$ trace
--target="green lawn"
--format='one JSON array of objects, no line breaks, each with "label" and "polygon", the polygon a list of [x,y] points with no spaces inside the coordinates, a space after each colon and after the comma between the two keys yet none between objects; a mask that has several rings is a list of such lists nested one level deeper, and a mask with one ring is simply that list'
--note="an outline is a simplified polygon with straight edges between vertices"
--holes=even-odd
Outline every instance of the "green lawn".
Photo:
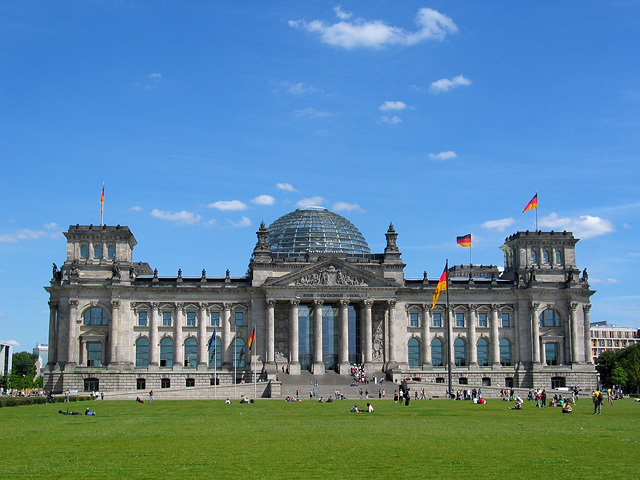
[{"label": "green lawn", "polygon": [[523,411],[508,411],[509,403],[491,399],[486,406],[443,400],[412,401],[410,407],[395,405],[392,400],[371,400],[377,411],[373,415],[348,413],[352,400],[323,404],[307,401],[289,404],[281,400],[258,400],[254,405],[226,404],[221,401],[158,401],[154,404],[116,401],[70,403],[70,408],[80,412],[89,405],[98,416],[66,416],[56,413],[64,404],[0,408],[3,448],[0,464],[0,477],[9,479],[140,478],[180,479],[185,478],[317,478],[332,479],[355,478],[502,478],[631,479],[640,477],[640,404],[628,399],[616,401],[613,407],[604,406],[602,416],[592,415],[593,405],[588,399],[582,399],[571,415],[562,414],[560,408],[535,409],[535,402],[526,402]]}]

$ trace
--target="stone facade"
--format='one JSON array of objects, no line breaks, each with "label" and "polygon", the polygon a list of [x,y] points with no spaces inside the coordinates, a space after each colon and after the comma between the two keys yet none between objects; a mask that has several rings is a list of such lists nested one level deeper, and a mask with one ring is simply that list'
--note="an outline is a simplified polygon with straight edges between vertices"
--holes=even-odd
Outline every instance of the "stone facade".
[{"label": "stone facade", "polygon": [[[50,295],[49,361],[45,373],[45,389],[116,392],[122,390],[202,387],[217,384],[274,380],[280,371],[295,375],[306,369],[319,376],[329,369],[349,375],[351,363],[362,363],[369,372],[384,371],[391,380],[407,377],[434,383],[447,382],[447,363],[451,361],[452,389],[464,384],[524,388],[580,385],[583,389],[595,387],[597,378],[591,359],[589,316],[591,290],[585,272],[581,276],[575,262],[575,239],[570,232],[519,232],[507,238],[503,246],[504,266],[455,266],[449,269],[449,288],[432,309],[437,279],[404,279],[404,268],[393,224],[386,233],[387,245],[383,253],[352,255],[336,252],[308,252],[289,256],[272,252],[268,240],[269,230],[262,224],[246,277],[209,278],[204,270],[199,277],[162,277],[146,263],[132,262],[136,240],[127,226],[69,226],[67,258],[59,270],[54,264],[52,282],[46,289]],[[250,356],[248,341],[255,328],[255,339]],[[445,293],[450,306],[447,316]]]}]

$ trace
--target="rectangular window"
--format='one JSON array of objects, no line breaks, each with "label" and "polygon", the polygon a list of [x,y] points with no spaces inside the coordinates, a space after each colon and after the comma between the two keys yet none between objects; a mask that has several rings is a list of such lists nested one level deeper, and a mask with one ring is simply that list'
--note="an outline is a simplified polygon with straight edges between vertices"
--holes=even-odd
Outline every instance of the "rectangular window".
[{"label": "rectangular window", "polygon": [[456,313],[456,327],[464,327],[465,325],[465,314],[463,313]]},{"label": "rectangular window", "polygon": [[87,366],[92,366],[97,367],[102,365],[102,342],[86,342],[87,358]]},{"label": "rectangular window", "polygon": [[501,314],[502,322],[502,327],[510,327],[510,314],[509,312],[505,312]]},{"label": "rectangular window", "polygon": [[410,313],[410,327],[418,327],[418,313]]},{"label": "rectangular window", "polygon": [[187,378],[185,384],[186,387],[195,387],[195,379],[193,378]]},{"label": "rectangular window", "polygon": [[244,313],[242,312],[236,312],[235,315],[235,326],[240,327],[244,326]]},{"label": "rectangular window", "polygon": [[101,259],[103,255],[103,251],[102,246],[101,244],[94,244],[94,258],[97,259]]},{"label": "rectangular window", "polygon": [[187,312],[186,326],[191,327],[197,326],[196,325],[196,312]]},{"label": "rectangular window", "polygon": [[107,250],[108,253],[107,254],[108,258],[111,259],[115,258],[116,254],[116,249],[115,245],[108,245]]},{"label": "rectangular window", "polygon": [[600,347],[604,347],[605,345],[605,341],[603,339],[599,339],[601,340],[598,340],[599,344]]},{"label": "rectangular window", "polygon": [[138,311],[138,326],[142,326],[143,327],[147,326],[148,316],[148,312],[144,311],[140,311],[139,313]]},{"label": "rectangular window", "polygon": [[166,312],[162,312],[163,323],[161,324],[164,326],[171,326],[172,324],[172,312],[168,311],[164,311]]},{"label": "rectangular window", "polygon": [[617,333],[617,338],[621,338],[621,333],[623,332],[619,331]]},{"label": "rectangular window", "polygon": [[80,247],[80,257],[84,259],[88,258],[89,256],[89,249],[87,244],[81,244]]},{"label": "rectangular window", "polygon": [[142,390],[146,389],[146,380],[143,378],[138,378],[136,381],[136,389],[138,390]]},{"label": "rectangular window", "polygon": [[161,388],[170,388],[170,379],[168,378],[162,378],[161,381]]},{"label": "rectangular window", "polygon": [[607,340],[607,345],[608,347],[612,347],[612,340]]},{"label": "rectangular window", "polygon": [[219,325],[220,321],[220,313],[218,312],[211,312],[210,316],[211,320],[211,326],[216,327],[221,326]]},{"label": "rectangular window", "polygon": [[554,343],[544,343],[545,351],[545,359],[547,365],[558,365],[558,344]]},{"label": "rectangular window", "polygon": [[441,313],[433,313],[433,326],[435,327],[439,327],[443,326],[440,324],[442,323],[441,318]]},{"label": "rectangular window", "polygon": [[481,327],[487,327],[487,313],[479,313],[478,316],[478,326]]}]

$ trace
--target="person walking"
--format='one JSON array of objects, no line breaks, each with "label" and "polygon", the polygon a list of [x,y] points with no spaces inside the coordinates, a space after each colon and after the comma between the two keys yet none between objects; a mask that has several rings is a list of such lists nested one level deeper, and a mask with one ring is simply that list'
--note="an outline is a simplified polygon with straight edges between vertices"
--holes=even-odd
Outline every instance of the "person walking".
[{"label": "person walking", "polygon": [[601,409],[603,401],[603,396],[601,391],[597,388],[596,388],[593,393],[592,397],[594,405],[594,410],[593,414],[601,414]]},{"label": "person walking", "polygon": [[149,403],[154,403],[153,390],[150,390],[149,395]]}]

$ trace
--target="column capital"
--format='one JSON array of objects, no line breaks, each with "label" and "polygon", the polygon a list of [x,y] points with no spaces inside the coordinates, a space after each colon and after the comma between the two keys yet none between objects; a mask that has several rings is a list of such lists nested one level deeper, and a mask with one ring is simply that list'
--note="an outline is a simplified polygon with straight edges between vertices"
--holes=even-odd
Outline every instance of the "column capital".
[{"label": "column capital", "polygon": [[111,305],[112,309],[119,309],[120,307],[120,300],[118,299],[115,299],[111,300]]},{"label": "column capital", "polygon": [[77,308],[79,304],[79,302],[77,298],[73,299],[69,299],[68,301],[68,305],[69,303],[70,308]]},{"label": "column capital", "polygon": [[499,311],[500,307],[500,304],[491,304],[490,307],[492,311]]},{"label": "column capital", "polygon": [[571,302],[570,304],[570,308],[572,312],[575,312],[577,310],[578,304],[577,302]]},{"label": "column capital", "polygon": [[291,299],[290,302],[292,307],[298,307],[300,303],[300,300],[298,299]]},{"label": "column capital", "polygon": [[424,313],[430,313],[431,311],[431,304],[425,303],[423,304],[422,305],[422,309]]},{"label": "column capital", "polygon": [[152,310],[156,310],[156,312],[159,308],[159,303],[157,302],[152,302],[151,305]]},{"label": "column capital", "polygon": [[540,304],[539,302],[532,302],[529,304],[530,310],[531,310],[535,312],[539,308]]},{"label": "column capital", "polygon": [[266,301],[266,305],[271,308],[274,308],[276,304],[276,300],[274,299],[267,299]]},{"label": "column capital", "polygon": [[230,311],[232,308],[232,303],[225,302],[224,304],[223,302],[223,309],[226,311]]},{"label": "column capital", "polygon": [[206,313],[209,309],[209,304],[206,302],[201,302],[198,304],[199,306],[200,311],[205,311]]},{"label": "column capital", "polygon": [[176,304],[175,302],[175,307],[176,311],[181,311],[179,312],[184,313],[184,304],[181,302],[177,302]]},{"label": "column capital", "polygon": [[394,309],[396,305],[397,302],[394,300],[387,300],[387,307],[390,309]]},{"label": "column capital", "polygon": [[478,306],[477,304],[469,304],[468,307],[469,311],[472,312],[476,313]]},{"label": "column capital", "polygon": [[590,310],[592,306],[591,304],[587,304],[583,305],[583,307],[584,311],[588,313]]},{"label": "column capital", "polygon": [[364,300],[363,303],[366,309],[371,309],[374,303],[373,300],[367,299],[368,300]]},{"label": "column capital", "polygon": [[56,310],[59,306],[58,302],[50,301],[49,300],[48,304],[51,310]]},{"label": "column capital", "polygon": [[314,299],[313,301],[313,305],[317,308],[322,307],[324,304],[324,300],[318,299]]},{"label": "column capital", "polygon": [[341,299],[343,300],[339,300],[339,304],[341,308],[347,308],[349,306],[350,302],[349,300]]}]

